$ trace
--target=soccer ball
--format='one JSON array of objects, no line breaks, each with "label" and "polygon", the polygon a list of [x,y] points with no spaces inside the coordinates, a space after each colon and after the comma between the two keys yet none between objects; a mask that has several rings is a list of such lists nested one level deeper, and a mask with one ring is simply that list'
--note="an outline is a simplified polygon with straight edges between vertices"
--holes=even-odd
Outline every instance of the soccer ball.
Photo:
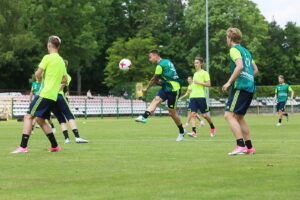
[{"label": "soccer ball", "polygon": [[119,68],[122,70],[129,70],[130,69],[132,64],[130,60],[125,58],[123,59],[119,62]]}]

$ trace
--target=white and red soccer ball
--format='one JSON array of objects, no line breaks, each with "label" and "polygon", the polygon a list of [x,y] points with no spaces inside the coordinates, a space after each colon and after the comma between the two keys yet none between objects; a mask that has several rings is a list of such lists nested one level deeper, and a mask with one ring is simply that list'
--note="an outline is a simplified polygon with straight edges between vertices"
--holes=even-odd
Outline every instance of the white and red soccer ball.
[{"label": "white and red soccer ball", "polygon": [[123,59],[119,62],[119,68],[122,70],[129,70],[130,69],[132,64],[130,60],[125,58]]}]

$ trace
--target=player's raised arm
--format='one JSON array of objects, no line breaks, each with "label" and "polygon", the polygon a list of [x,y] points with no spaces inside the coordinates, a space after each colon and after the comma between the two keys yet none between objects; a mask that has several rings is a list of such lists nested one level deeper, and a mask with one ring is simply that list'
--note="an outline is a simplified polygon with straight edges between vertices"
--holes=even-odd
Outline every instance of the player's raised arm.
[{"label": "player's raised arm", "polygon": [[149,90],[155,83],[158,79],[160,75],[156,74],[154,74],[154,75],[150,80],[146,88],[143,89],[143,92],[145,92]]},{"label": "player's raised arm", "polygon": [[188,89],[184,95],[179,98],[179,100],[181,100],[186,97],[190,94],[192,90]]},{"label": "player's raised arm", "polygon": [[259,72],[258,68],[255,62],[253,62],[252,65],[254,73],[254,75],[257,75]]}]

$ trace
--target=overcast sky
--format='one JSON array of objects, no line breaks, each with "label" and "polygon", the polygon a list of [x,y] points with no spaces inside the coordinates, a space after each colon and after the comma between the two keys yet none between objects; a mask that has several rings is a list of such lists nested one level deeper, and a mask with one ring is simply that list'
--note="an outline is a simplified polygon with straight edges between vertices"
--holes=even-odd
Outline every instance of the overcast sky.
[{"label": "overcast sky", "polygon": [[274,16],[275,21],[283,28],[288,21],[292,21],[297,23],[297,26],[300,26],[300,0],[251,0],[256,3],[258,7],[267,20],[268,21],[272,21],[272,20]]},{"label": "overcast sky", "polygon": [[[282,27],[284,27],[288,21],[292,21],[297,23],[297,26],[300,26],[300,0],[251,0],[256,3],[261,12],[270,23],[274,17],[274,20]],[[188,2],[188,0],[181,0],[184,2]]]}]

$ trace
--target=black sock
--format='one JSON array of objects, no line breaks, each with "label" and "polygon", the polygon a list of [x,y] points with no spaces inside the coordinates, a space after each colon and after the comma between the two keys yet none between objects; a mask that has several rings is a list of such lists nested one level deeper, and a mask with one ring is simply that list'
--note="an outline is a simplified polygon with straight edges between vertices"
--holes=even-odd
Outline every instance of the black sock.
[{"label": "black sock", "polygon": [[237,142],[237,146],[244,147],[245,147],[245,144],[243,139],[241,138],[242,139],[237,139],[236,142]]},{"label": "black sock", "polygon": [[48,138],[51,144],[52,149],[53,148],[56,148],[58,146],[57,142],[53,133],[48,134],[46,135]]},{"label": "black sock", "polygon": [[192,127],[192,131],[196,133],[196,127]]},{"label": "black sock", "polygon": [[32,132],[34,129],[34,125],[32,125]]},{"label": "black sock", "polygon": [[247,140],[245,141],[245,145],[246,145],[248,149],[250,149],[254,146],[252,146],[251,140]]},{"label": "black sock", "polygon": [[211,129],[214,129],[215,127],[213,123],[210,124]]},{"label": "black sock", "polygon": [[65,139],[69,138],[68,134],[68,130],[64,130],[66,131],[63,131],[63,136],[64,134]]},{"label": "black sock", "polygon": [[51,125],[51,128],[55,128],[53,123],[49,124]]},{"label": "black sock", "polygon": [[282,115],[287,116],[288,116],[288,113],[285,113]]},{"label": "black sock", "polygon": [[23,134],[22,137],[21,144],[19,145],[23,148],[26,148],[27,146],[30,135]]},{"label": "black sock", "polygon": [[146,119],[152,114],[148,111],[145,111],[145,113],[143,115],[144,118]]},{"label": "black sock", "polygon": [[75,137],[77,138],[81,137],[79,135],[78,129],[74,129],[72,130],[73,132]]},{"label": "black sock", "polygon": [[178,126],[180,134],[183,134],[184,133],[184,129],[182,125],[182,124]]},{"label": "black sock", "polygon": [[279,123],[283,122],[282,121],[282,119],[279,119]]}]

